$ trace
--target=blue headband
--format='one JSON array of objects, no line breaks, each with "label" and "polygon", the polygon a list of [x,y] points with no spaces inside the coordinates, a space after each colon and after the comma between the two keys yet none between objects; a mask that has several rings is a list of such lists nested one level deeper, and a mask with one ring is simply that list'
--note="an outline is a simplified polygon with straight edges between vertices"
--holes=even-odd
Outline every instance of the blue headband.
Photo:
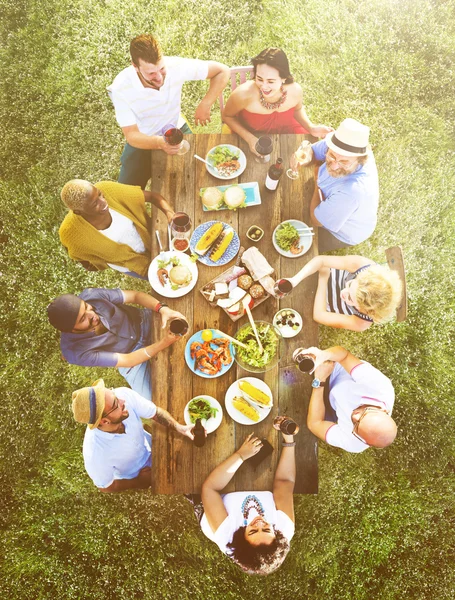
[{"label": "blue headband", "polygon": [[96,393],[94,387],[90,387],[89,390],[90,415],[90,417],[88,423],[92,425],[96,422]]}]

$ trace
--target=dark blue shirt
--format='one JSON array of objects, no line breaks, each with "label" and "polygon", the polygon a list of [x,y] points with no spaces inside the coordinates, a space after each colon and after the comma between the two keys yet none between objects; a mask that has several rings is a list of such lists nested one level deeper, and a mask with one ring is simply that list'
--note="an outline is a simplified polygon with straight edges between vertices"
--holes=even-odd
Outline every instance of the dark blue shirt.
[{"label": "dark blue shirt", "polygon": [[61,350],[63,355],[68,362],[75,365],[93,367],[97,366],[106,367],[115,367],[118,360],[117,353],[127,354],[133,350],[141,335],[141,309],[124,304],[124,296],[121,289],[86,288],[78,297],[92,306],[100,318],[102,323],[108,330],[99,336],[92,331],[80,333],[61,333]]}]

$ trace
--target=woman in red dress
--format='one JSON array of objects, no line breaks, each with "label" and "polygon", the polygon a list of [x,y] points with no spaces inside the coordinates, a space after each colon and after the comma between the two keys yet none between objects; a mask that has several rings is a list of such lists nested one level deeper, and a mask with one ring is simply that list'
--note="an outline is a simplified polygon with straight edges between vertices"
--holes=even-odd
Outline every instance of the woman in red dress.
[{"label": "woman in red dress", "polygon": [[264,50],[251,61],[254,68],[252,79],[239,86],[233,91],[226,104],[223,114],[223,120],[230,129],[242,137],[248,144],[251,151],[258,156],[255,147],[258,137],[263,134],[284,133],[308,133],[314,136],[322,138],[334,129],[324,125],[315,125],[309,120],[302,103],[303,94],[301,86],[295,82],[289,70],[288,59],[282,50],[275,48],[269,48]]}]

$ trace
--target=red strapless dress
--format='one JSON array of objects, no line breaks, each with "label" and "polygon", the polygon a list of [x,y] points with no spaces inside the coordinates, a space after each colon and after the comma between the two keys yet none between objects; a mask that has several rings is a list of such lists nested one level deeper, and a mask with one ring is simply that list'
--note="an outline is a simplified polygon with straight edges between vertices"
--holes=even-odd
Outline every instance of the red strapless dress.
[{"label": "red strapless dress", "polygon": [[298,133],[305,134],[309,133],[302,125],[298,123],[294,117],[295,107],[282,112],[275,111],[268,114],[259,114],[250,112],[244,109],[239,114],[239,118],[243,125],[253,133],[283,134]]}]

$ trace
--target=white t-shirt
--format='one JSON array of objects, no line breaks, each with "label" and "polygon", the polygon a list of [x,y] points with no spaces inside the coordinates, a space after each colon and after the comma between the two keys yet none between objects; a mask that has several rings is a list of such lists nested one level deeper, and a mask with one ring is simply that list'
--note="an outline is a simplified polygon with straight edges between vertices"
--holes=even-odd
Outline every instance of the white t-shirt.
[{"label": "white t-shirt", "polygon": [[114,105],[117,121],[120,127],[124,127],[137,124],[139,131],[147,135],[161,135],[163,127],[168,124],[181,125],[179,121],[181,106],[181,93],[183,84],[187,81],[206,79],[208,74],[208,63],[202,60],[177,57],[164,57],[164,62],[167,71],[164,83],[159,90],[144,87],[133,65],[128,67],[119,73],[111,85],[107,87],[108,93]]},{"label": "white t-shirt", "polygon": [[[233,535],[238,528],[243,526],[242,504],[244,500],[248,495],[255,495],[261,503],[264,509],[264,518],[269,524],[273,525],[275,530],[279,530],[290,543],[295,531],[295,523],[284,512],[276,509],[273,495],[270,491],[250,492],[243,491],[230,493],[223,496],[223,503],[228,515],[215,532],[213,532],[204,513],[201,522],[201,527],[204,534],[210,539],[215,542],[223,553],[230,554],[230,550],[226,545],[232,541]],[[249,513],[248,518],[250,522],[259,515],[254,508]]]},{"label": "white t-shirt", "polygon": [[354,367],[349,373],[337,362],[330,377],[330,390],[329,397],[330,403],[337,415],[338,422],[329,428],[326,433],[325,441],[329,444],[354,453],[360,453],[370,447],[351,434],[354,426],[351,418],[352,412],[362,404],[377,406],[386,410],[391,414],[394,402],[395,395],[393,386],[389,378],[367,362],[362,362]]},{"label": "white t-shirt", "polygon": [[114,434],[95,429],[86,429],[83,445],[83,454],[86,471],[98,488],[107,488],[117,479],[131,479],[137,477],[141,469],[146,466],[151,466],[151,436],[144,430],[141,418],[148,419],[153,417],[156,413],[156,407],[154,403],[144,398],[129,388],[121,387],[114,390],[117,397],[125,401],[125,407],[129,412],[129,417],[124,421],[125,433],[121,434]]},{"label": "white t-shirt", "polygon": [[[116,243],[125,244],[132,248],[132,250],[139,254],[147,252],[145,246],[132,220],[112,209],[109,209],[112,219],[111,225],[106,229],[98,231]],[[106,263],[112,268],[122,272],[127,272],[128,268],[113,264]]]}]

